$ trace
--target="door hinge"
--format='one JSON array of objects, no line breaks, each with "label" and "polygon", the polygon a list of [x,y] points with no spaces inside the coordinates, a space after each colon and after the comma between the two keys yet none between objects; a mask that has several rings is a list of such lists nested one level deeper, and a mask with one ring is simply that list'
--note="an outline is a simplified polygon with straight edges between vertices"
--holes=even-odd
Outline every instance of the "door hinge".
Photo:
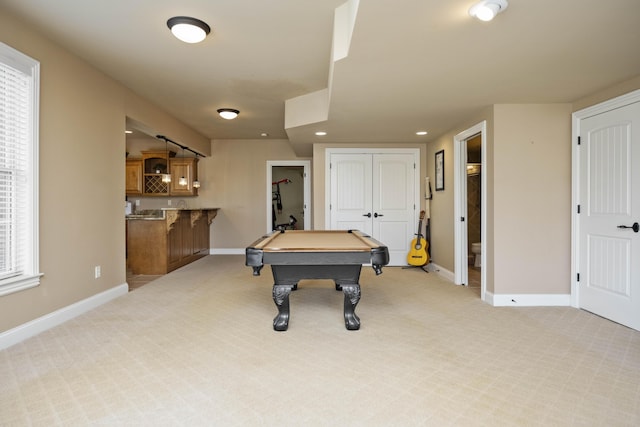
[{"label": "door hinge", "polygon": [[461,222],[464,222],[465,221],[465,217],[461,217]]},{"label": "door hinge", "polygon": [[582,137],[578,136],[577,141],[578,145],[581,145],[581,138]]},{"label": "door hinge", "polygon": [[577,214],[580,214],[581,212],[581,206],[579,205],[577,205]]},{"label": "door hinge", "polygon": [[416,167],[416,164],[415,163],[413,165],[415,171]]},{"label": "door hinge", "polygon": [[580,279],[580,273],[577,273],[577,280],[579,283]]}]

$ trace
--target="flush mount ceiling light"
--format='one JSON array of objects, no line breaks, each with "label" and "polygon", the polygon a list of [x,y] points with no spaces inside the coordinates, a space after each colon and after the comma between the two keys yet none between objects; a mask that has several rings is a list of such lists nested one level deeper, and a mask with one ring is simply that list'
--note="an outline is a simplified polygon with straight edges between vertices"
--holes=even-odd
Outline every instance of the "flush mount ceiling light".
[{"label": "flush mount ceiling light", "polygon": [[469,10],[469,14],[474,17],[483,21],[490,21],[499,13],[503,12],[508,6],[507,0],[483,0],[473,5]]},{"label": "flush mount ceiling light", "polygon": [[171,18],[167,21],[167,25],[176,38],[184,42],[189,43],[198,43],[205,39],[212,29],[204,22],[195,18],[183,16],[177,16]]},{"label": "flush mount ceiling light", "polygon": [[226,108],[222,108],[217,110],[217,111],[222,118],[229,120],[235,119],[238,115],[239,114],[239,110],[235,109]]},{"label": "flush mount ceiling light", "polygon": [[318,136],[326,136],[327,134],[327,132],[323,131],[319,131],[315,132],[315,135]]}]

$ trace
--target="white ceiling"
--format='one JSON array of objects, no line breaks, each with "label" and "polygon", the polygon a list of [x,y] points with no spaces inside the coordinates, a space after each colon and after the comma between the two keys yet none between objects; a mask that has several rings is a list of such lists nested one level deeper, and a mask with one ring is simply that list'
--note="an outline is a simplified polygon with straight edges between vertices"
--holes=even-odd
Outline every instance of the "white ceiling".
[{"label": "white ceiling", "polygon": [[[330,71],[334,10],[347,0],[242,0],[224,1],[190,0],[116,0],[96,2],[83,0],[0,0],[0,8],[7,8],[39,28],[41,32],[211,139],[257,139],[263,131],[271,138],[289,138],[300,155],[309,155],[312,142],[408,142],[429,141],[454,127],[480,107],[498,103],[567,103],[640,74],[640,0],[510,0],[507,10],[490,23],[479,22],[467,14],[474,0],[360,0],[348,56],[334,63],[332,76]],[[332,80],[328,119],[285,130],[285,100],[327,88]],[[168,18],[179,15],[194,16],[210,24],[213,33],[201,44],[189,45],[176,40],[165,25]],[[224,106],[241,110],[239,118],[228,122],[216,116],[215,110]],[[312,134],[316,129],[329,132],[322,140]],[[429,130],[427,137],[415,136],[417,130]]]}]

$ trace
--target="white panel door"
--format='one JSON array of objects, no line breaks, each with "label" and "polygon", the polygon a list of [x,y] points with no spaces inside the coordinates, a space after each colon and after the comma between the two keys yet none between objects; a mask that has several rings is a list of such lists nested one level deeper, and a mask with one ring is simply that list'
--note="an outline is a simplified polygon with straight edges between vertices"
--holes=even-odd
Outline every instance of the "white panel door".
[{"label": "white panel door", "polygon": [[407,253],[417,226],[414,222],[415,208],[414,194],[415,178],[414,159],[412,154],[373,154],[373,236],[388,246],[391,265],[406,265]]},{"label": "white panel door", "polygon": [[640,233],[629,227],[640,221],[640,102],[581,120],[580,177],[580,203],[581,207],[579,236],[579,307],[627,326],[640,330]]},{"label": "white panel door", "polygon": [[370,155],[352,154],[332,154],[331,159],[331,229],[339,230],[357,229],[372,236],[372,163]]},{"label": "white panel door", "polygon": [[332,153],[330,159],[330,229],[359,229],[385,244],[389,249],[390,261],[389,265],[406,265],[406,256],[415,231],[415,159],[413,154],[398,153],[380,154],[357,153],[353,154],[344,154]]}]

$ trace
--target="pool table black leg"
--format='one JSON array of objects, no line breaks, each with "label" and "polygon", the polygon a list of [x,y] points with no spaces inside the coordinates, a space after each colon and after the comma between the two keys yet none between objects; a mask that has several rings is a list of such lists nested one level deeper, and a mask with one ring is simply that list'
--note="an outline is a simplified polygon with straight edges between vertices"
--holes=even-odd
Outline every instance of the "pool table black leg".
[{"label": "pool table black leg", "polygon": [[358,330],[360,327],[360,319],[355,313],[355,309],[360,299],[361,295],[360,284],[354,284],[346,285],[341,285],[344,296],[344,313],[345,325],[348,330]]},{"label": "pool table black leg", "polygon": [[278,315],[274,318],[273,325],[275,331],[287,331],[290,314],[289,297],[293,287],[292,285],[280,285],[274,284],[272,293],[273,295],[273,299],[278,309]]}]

